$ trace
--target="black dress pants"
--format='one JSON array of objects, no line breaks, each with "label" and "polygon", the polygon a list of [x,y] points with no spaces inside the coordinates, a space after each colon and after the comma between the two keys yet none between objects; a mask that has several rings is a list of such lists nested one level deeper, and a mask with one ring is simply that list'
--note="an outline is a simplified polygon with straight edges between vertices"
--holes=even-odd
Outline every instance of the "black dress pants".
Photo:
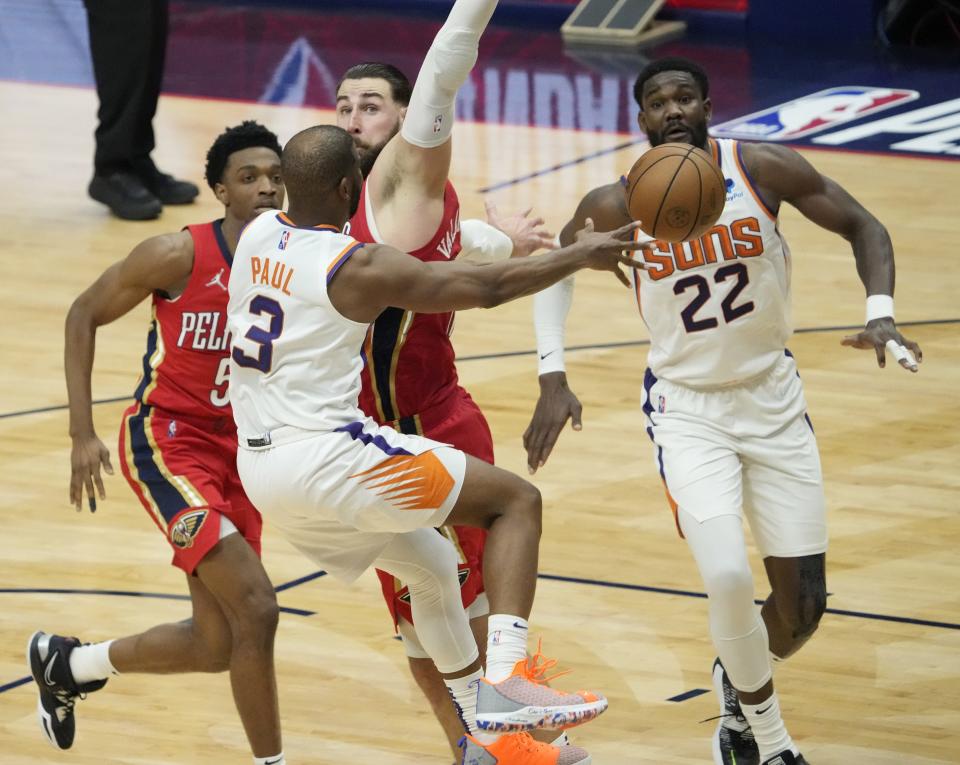
[{"label": "black dress pants", "polygon": [[168,26],[168,0],[84,0],[88,17],[92,60],[100,106],[98,113],[99,124],[95,134],[96,148],[94,163],[96,175],[107,175],[119,171],[143,172],[144,167],[153,167],[149,157],[155,145],[152,124],[162,83]]}]

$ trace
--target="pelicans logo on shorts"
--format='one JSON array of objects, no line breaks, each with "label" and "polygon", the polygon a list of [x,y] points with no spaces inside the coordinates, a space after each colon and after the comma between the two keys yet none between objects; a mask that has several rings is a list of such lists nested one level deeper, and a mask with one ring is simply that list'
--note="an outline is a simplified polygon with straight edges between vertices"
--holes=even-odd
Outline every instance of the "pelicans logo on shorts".
[{"label": "pelicans logo on shorts", "polygon": [[208,515],[208,510],[199,510],[182,514],[169,530],[169,537],[172,544],[181,549],[186,549],[192,547],[196,536],[202,527]]}]

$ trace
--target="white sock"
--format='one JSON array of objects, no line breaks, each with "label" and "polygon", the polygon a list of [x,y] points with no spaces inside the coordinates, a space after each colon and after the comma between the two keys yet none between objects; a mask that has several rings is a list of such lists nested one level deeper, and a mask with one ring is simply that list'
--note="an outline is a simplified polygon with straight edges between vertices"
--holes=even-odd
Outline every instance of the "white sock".
[{"label": "white sock", "polygon": [[775,691],[767,700],[756,705],[751,705],[741,701],[741,707],[755,737],[760,753],[760,760],[764,761],[786,750],[792,751],[795,755],[800,753],[786,729],[781,714],[778,698]]},{"label": "white sock", "polygon": [[286,765],[285,758],[283,752],[272,756],[260,758],[254,756],[253,761],[254,765]]},{"label": "white sock", "polygon": [[492,734],[479,730],[476,724],[477,692],[477,684],[483,676],[483,671],[479,669],[469,675],[459,678],[444,678],[444,682],[451,696],[458,714],[468,733],[483,744],[488,745],[499,739],[499,734]]},{"label": "white sock", "polygon": [[491,614],[488,620],[488,634],[486,678],[493,683],[501,682],[511,675],[517,662],[526,660],[529,629],[527,621],[519,617],[501,614]]},{"label": "white sock", "polygon": [[109,657],[109,648],[113,641],[105,642],[75,647],[70,653],[69,664],[74,680],[79,686],[91,682],[105,679],[113,675],[119,674],[112,664]]},{"label": "white sock", "polygon": [[457,678],[442,678],[449,692],[458,714],[467,732],[472,734],[477,730],[476,719],[477,695],[477,684],[483,676],[483,671],[479,669],[468,675]]}]

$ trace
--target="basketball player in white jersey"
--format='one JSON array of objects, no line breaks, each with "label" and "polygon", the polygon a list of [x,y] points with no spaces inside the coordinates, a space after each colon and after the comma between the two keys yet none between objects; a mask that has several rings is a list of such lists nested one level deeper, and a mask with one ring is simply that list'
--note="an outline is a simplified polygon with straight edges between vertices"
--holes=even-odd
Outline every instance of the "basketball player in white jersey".
[{"label": "basketball player in white jersey", "polygon": [[[358,409],[362,345],[369,323],[389,305],[432,313],[494,305],[539,290],[582,267],[613,271],[628,284],[617,264],[633,262],[621,250],[639,250],[634,223],[604,236],[584,230],[570,247],[536,258],[515,259],[482,267],[451,261],[425,263],[385,245],[360,243],[339,231],[357,207],[362,180],[357,149],[348,133],[334,126],[319,126],[297,133],[284,148],[280,168],[289,197],[289,213],[263,214],[246,228],[236,251],[229,284],[228,320],[232,339],[230,390],[239,443],[238,472],[250,499],[294,545],[329,572],[351,581],[372,564],[407,582],[420,640],[443,675],[475,738],[542,727],[559,729],[591,720],[606,708],[606,699],[590,692],[563,693],[541,685],[542,669],[527,661],[527,622],[535,589],[541,516],[540,493],[518,477],[434,441],[378,426]],[[493,632],[485,676],[479,665],[477,646],[461,603],[456,554],[448,541],[433,529],[448,523],[488,528],[485,569]],[[484,747],[464,756],[466,765],[516,761],[527,751],[540,753],[519,761],[548,765],[580,765],[591,761],[578,747],[546,747],[521,734],[503,738],[513,742],[502,758],[490,756]]]},{"label": "basketball player in white jersey", "polygon": [[[710,630],[719,658],[714,666],[714,683],[721,700],[721,721],[714,735],[713,754],[716,765],[793,765],[806,762],[784,727],[772,680],[771,661],[790,657],[815,631],[826,604],[825,561],[827,538],[821,466],[795,362],[784,346],[790,334],[790,252],[776,225],[781,203],[790,203],[814,223],[849,240],[867,297],[865,330],[843,341],[845,345],[875,350],[881,368],[889,350],[905,369],[916,372],[921,348],[900,336],[893,319],[894,258],[890,238],[882,225],[834,181],[821,175],[796,152],[781,145],[709,139],[707,129],[711,113],[707,76],[698,65],[685,59],[663,59],[646,66],[635,83],[640,125],[654,147],[665,142],[687,142],[712,153],[726,177],[727,201],[717,225],[699,240],[672,245],[659,241],[643,254],[647,269],[633,272],[638,303],[652,338],[642,400],[646,424],[679,530],[689,544],[709,597]],[[579,431],[581,405],[567,385],[563,362],[563,326],[572,295],[569,280],[541,293],[536,299],[541,395],[524,440],[531,473],[544,464],[568,418]],[[620,182],[588,192],[560,237],[565,243],[588,216],[600,230],[612,230],[630,220]],[[763,558],[772,591],[758,614],[741,521],[745,514]]]}]

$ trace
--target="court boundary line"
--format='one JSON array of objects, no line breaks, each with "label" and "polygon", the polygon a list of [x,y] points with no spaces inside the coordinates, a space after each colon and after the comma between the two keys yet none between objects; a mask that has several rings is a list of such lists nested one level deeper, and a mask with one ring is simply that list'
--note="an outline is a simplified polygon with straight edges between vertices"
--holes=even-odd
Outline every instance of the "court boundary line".
[{"label": "court boundary line", "polygon": [[[628,340],[566,346],[564,353],[570,353],[584,351],[646,346],[650,344],[650,340]],[[536,355],[537,349],[520,350],[465,356],[456,358],[456,363],[514,357]],[[3,413],[0,413],[0,420],[69,409],[69,404],[61,404]],[[801,328],[794,330],[795,335],[861,330],[864,326],[859,325],[841,325]],[[899,322],[898,327],[934,326],[960,323],[960,317],[956,318],[919,320]],[[93,400],[92,405],[116,403],[126,401],[133,402],[132,394]]]},{"label": "court boundary line", "polygon": [[[538,579],[569,584],[578,584],[639,592],[703,599],[707,599],[706,593],[672,588],[549,574],[538,573]],[[180,594],[146,593],[133,591],[58,588],[0,588],[0,594],[88,594],[127,597],[141,597],[180,600],[189,600],[191,596]],[[960,631],[960,624],[891,615],[832,608],[827,607],[825,613],[833,615],[916,626],[923,626]],[[274,587],[276,592],[281,592],[326,576],[327,571],[319,570]],[[27,684],[33,680],[28,676],[0,685],[0,694]],[[695,689],[667,699],[673,702],[682,702],[710,691]],[[315,611],[279,607],[282,612],[305,616],[316,615]],[[760,606],[765,602],[759,599],[754,602]]]}]

